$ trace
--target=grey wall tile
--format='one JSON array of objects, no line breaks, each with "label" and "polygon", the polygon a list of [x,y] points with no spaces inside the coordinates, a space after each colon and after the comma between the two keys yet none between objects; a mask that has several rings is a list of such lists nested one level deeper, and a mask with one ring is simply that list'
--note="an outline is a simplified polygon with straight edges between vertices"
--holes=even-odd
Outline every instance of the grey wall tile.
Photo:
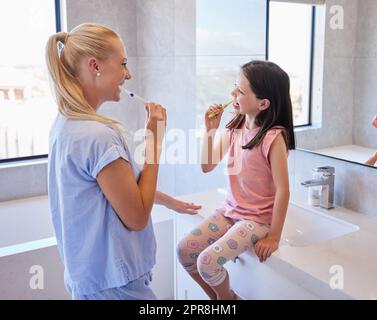
[{"label": "grey wall tile", "polygon": [[371,124],[373,118],[377,113],[377,58],[357,58],[356,61],[355,88],[354,115],[352,123],[354,128],[353,133],[353,139],[355,143],[359,145],[377,149],[377,131]]},{"label": "grey wall tile", "polygon": [[[352,58],[355,52],[357,20],[358,4],[358,0],[353,1],[343,0],[326,0],[326,18],[325,41],[325,57],[340,57],[344,58],[347,57]],[[341,6],[344,11],[344,29],[333,29],[330,24],[331,20],[334,15],[329,10],[334,6]]]},{"label": "grey wall tile", "polygon": [[[346,124],[352,123],[353,109],[354,83],[354,64],[353,59],[345,58],[328,58],[325,62],[324,66],[323,91],[323,106],[322,115],[323,127],[331,132],[332,136],[336,136],[332,142],[335,145],[344,144],[352,141],[352,132]],[[325,139],[332,138],[328,134]]]},{"label": "grey wall tile", "polygon": [[111,28],[115,31],[119,33],[125,44],[128,56],[137,56],[136,25],[136,0],[67,0],[67,27],[69,32],[74,27],[85,22],[93,22],[103,24]]},{"label": "grey wall tile", "polygon": [[357,57],[364,57],[366,58],[377,57],[377,26],[376,22],[377,18],[377,1],[373,0],[363,0],[359,1],[358,14],[357,36],[356,43],[356,53]]},{"label": "grey wall tile", "polygon": [[175,56],[195,56],[196,52],[196,10],[195,1],[181,0],[174,0],[174,44]]},{"label": "grey wall tile", "polygon": [[148,100],[157,102],[165,106],[169,110],[174,105],[175,99],[175,92],[176,84],[174,83],[175,67],[175,61],[174,57],[166,57],[155,56],[151,57],[138,57],[138,66],[137,70],[139,79],[139,91],[142,96]]},{"label": "grey wall tile", "polygon": [[317,129],[303,130],[297,130],[297,147],[311,150],[326,147],[348,144],[352,144],[352,129],[353,119],[354,97],[354,60],[350,58],[333,58],[327,57],[324,62],[322,110],[321,128]]},{"label": "grey wall tile", "polygon": [[137,1],[137,21],[136,25],[137,33],[137,39],[138,57],[165,57],[167,56],[172,57],[174,53],[174,0],[144,0],[142,1]]}]

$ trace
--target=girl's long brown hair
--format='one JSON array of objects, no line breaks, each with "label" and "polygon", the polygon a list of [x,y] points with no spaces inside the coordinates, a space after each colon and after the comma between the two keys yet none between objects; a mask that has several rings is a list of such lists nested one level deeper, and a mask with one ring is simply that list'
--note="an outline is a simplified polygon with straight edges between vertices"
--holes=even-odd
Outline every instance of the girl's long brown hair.
[{"label": "girl's long brown hair", "polygon": [[[251,89],[258,99],[267,99],[271,102],[269,108],[260,112],[255,119],[255,124],[260,128],[255,137],[242,148],[245,149],[251,149],[261,144],[268,130],[274,127],[279,126],[284,128],[284,137],[288,149],[295,149],[295,143],[292,106],[290,95],[290,81],[287,73],[274,63],[266,61],[261,61],[255,60],[242,65],[241,70],[249,82]],[[239,114],[232,119],[226,126],[229,129],[240,129],[244,123],[246,116]]]}]

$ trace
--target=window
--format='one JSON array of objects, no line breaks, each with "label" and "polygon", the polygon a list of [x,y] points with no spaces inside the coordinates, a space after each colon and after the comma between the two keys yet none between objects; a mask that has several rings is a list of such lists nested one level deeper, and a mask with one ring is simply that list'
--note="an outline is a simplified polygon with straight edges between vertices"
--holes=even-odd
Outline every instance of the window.
[{"label": "window", "polygon": [[310,5],[290,3],[282,3],[270,1],[269,6],[268,60],[275,62],[287,72],[290,78],[291,84],[291,94],[293,109],[294,125],[297,126],[311,125],[311,110],[313,50],[315,7]]},{"label": "window", "polygon": [[10,0],[8,1],[0,1],[0,37],[2,44],[0,52],[0,161],[7,161],[31,156],[46,155],[48,151],[48,137],[49,129],[57,112],[56,104],[51,94],[48,82],[47,70],[45,64],[45,47],[48,37],[59,29],[59,0]]},{"label": "window", "polygon": [[[197,128],[203,127],[205,110],[213,103],[225,103],[229,98],[240,69],[241,65],[253,59],[266,60],[266,21],[267,1],[257,0],[196,0],[196,66],[197,88]],[[231,111],[229,106],[229,111],[225,111],[224,122],[230,120]]]}]

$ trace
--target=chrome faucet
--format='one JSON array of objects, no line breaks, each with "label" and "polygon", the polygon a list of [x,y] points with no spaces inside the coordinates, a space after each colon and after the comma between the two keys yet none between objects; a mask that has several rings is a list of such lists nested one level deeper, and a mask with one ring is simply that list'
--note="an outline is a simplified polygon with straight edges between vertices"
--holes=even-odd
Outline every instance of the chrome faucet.
[{"label": "chrome faucet", "polygon": [[330,166],[322,166],[313,168],[313,172],[320,177],[317,178],[301,182],[301,185],[308,187],[321,186],[320,197],[320,207],[324,208],[329,209],[334,207],[334,188],[335,172],[335,168]]}]

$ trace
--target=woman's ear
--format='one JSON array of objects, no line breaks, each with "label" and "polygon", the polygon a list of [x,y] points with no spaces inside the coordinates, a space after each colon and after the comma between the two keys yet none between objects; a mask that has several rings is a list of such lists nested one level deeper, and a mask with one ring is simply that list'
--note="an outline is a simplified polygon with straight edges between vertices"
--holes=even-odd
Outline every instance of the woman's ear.
[{"label": "woman's ear", "polygon": [[270,105],[270,101],[267,99],[262,99],[259,104],[259,110],[262,111],[268,109]]},{"label": "woman's ear", "polygon": [[99,71],[99,67],[96,59],[94,58],[89,58],[87,61],[87,65],[89,70],[91,74],[96,75]]}]

